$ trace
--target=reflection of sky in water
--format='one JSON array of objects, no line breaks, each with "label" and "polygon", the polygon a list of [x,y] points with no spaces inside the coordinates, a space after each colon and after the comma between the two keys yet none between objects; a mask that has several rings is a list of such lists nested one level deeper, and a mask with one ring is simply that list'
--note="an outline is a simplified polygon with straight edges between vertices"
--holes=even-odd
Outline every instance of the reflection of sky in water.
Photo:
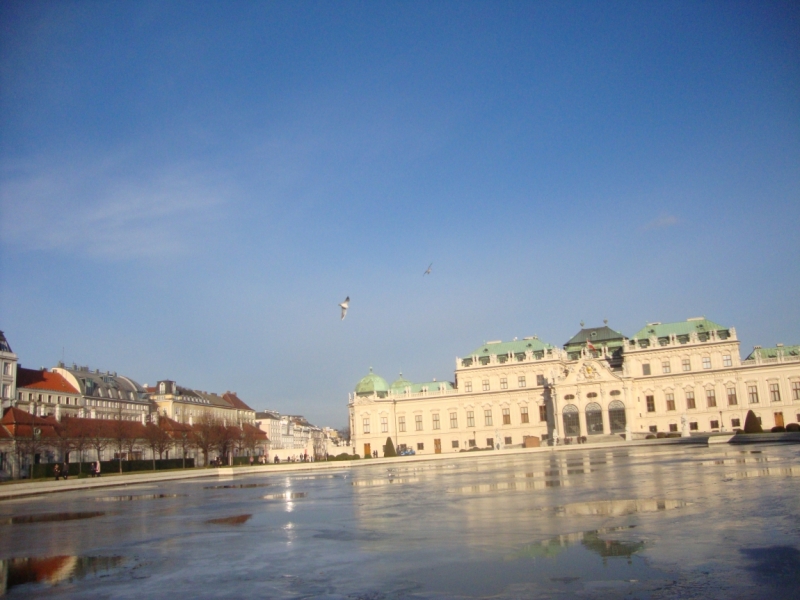
[{"label": "reflection of sky in water", "polygon": [[102,518],[10,525],[14,517],[80,511],[91,505],[98,493],[78,492],[0,504],[1,534],[24,530],[25,535],[0,535],[0,556],[124,556],[137,566],[109,572],[107,577],[85,578],[47,590],[52,596],[168,597],[177,592],[200,597],[223,588],[227,596],[363,598],[395,597],[438,598],[494,596],[498,598],[593,597],[780,598],[787,588],[771,584],[767,564],[772,556],[793,576],[799,576],[794,548],[800,548],[796,517],[800,512],[795,476],[798,447],[760,445],[758,453],[726,446],[576,450],[518,455],[487,454],[437,462],[395,463],[381,461],[319,474],[254,475],[227,482],[191,481],[166,483],[151,492],[165,496],[157,501],[107,503],[108,512]]}]

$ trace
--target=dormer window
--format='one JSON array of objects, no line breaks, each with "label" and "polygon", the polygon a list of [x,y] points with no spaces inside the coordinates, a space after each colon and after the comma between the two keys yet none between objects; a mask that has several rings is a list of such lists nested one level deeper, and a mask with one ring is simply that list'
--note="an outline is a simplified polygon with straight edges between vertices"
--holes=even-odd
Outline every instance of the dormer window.
[{"label": "dormer window", "polygon": [[166,393],[166,386],[165,382],[160,382],[159,385],[159,393],[163,395],[164,394]]}]

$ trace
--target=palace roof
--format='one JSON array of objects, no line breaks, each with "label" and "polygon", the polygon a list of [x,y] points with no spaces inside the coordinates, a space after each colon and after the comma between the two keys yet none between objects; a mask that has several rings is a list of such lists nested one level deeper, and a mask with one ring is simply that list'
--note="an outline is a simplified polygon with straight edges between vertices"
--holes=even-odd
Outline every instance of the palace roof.
[{"label": "palace roof", "polygon": [[539,340],[537,336],[507,342],[497,341],[491,341],[484,344],[466,355],[467,357],[476,356],[502,355],[523,353],[529,351],[536,352],[554,348],[551,344]]},{"label": "palace roof", "polygon": [[726,331],[730,328],[719,325],[703,317],[689,319],[684,321],[669,323],[650,323],[636,333],[632,338],[641,339],[646,339],[654,336],[658,338],[674,335],[678,336],[685,335],[689,335],[693,332],[698,334],[707,333],[711,331]]},{"label": "palace roof", "polygon": [[749,354],[745,360],[754,360],[757,356],[762,359],[771,358],[776,358],[780,352],[785,356],[800,356],[800,345],[793,345],[791,346],[778,346],[765,348],[757,347]]}]

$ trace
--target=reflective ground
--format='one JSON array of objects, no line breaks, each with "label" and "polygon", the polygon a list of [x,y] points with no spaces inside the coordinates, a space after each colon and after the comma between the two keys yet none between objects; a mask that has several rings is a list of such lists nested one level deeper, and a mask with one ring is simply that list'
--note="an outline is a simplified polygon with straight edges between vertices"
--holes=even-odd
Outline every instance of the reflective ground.
[{"label": "reflective ground", "polygon": [[191,481],[62,494],[0,503],[0,584],[9,597],[139,598],[194,597],[332,598],[797,598],[800,590],[800,445],[760,445],[747,447],[722,445],[708,448],[685,447],[590,450],[508,456],[482,455],[437,462],[381,463],[348,470]]}]

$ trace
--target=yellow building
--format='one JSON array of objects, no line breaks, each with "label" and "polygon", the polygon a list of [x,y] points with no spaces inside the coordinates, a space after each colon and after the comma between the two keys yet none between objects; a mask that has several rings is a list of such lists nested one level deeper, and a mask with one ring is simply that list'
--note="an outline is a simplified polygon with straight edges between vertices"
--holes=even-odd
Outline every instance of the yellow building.
[{"label": "yellow building", "polygon": [[351,437],[358,452],[382,454],[387,437],[391,437],[396,448],[421,453],[457,452],[474,448],[522,447],[543,439],[547,444],[643,438],[649,435],[689,435],[696,432],[729,431],[742,427],[748,410],[753,410],[765,428],[800,420],[800,347],[757,348],[742,361],[735,329],[722,326],[701,317],[675,323],[650,323],[630,338],[605,326],[596,328],[583,328],[560,349],[533,337],[508,342],[490,341],[456,361],[455,381],[415,384],[401,377],[390,385],[381,377],[371,372],[359,382],[349,400]]}]

